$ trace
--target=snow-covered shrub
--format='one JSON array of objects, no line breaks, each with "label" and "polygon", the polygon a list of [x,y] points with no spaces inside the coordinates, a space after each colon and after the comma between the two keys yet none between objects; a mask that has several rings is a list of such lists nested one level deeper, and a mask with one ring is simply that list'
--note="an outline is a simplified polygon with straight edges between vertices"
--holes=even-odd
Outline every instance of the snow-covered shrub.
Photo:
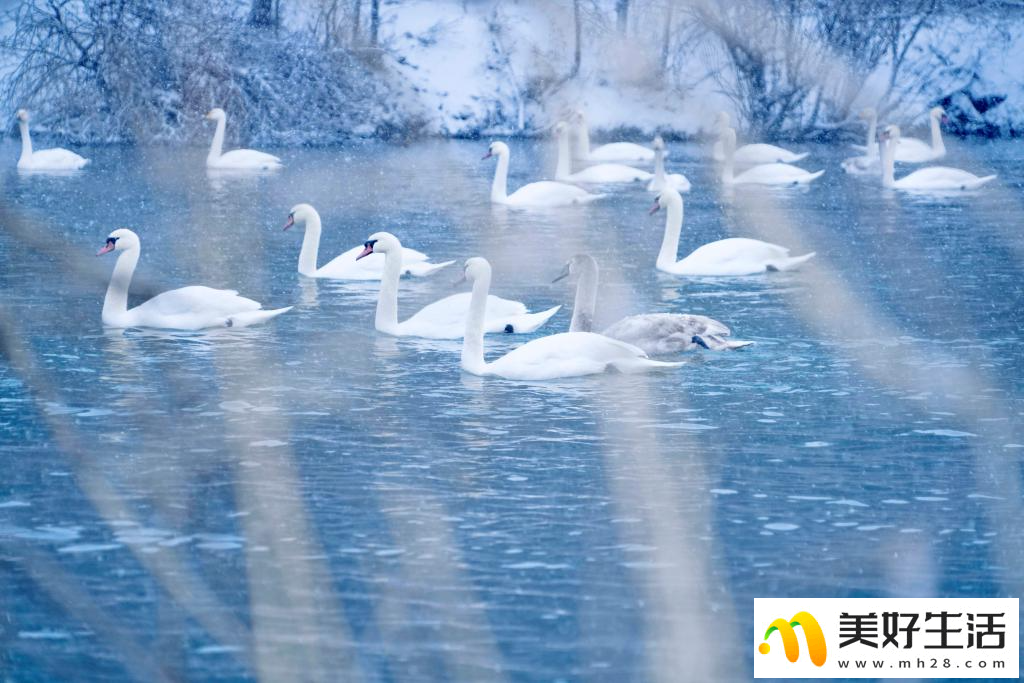
[{"label": "snow-covered shrub", "polygon": [[210,132],[201,125],[202,115],[215,105],[225,108],[232,119],[228,134],[255,143],[327,143],[348,137],[408,129],[415,110],[401,111],[402,98],[393,96],[394,74],[364,61],[345,48],[322,49],[304,32],[250,27],[244,5],[227,0],[25,0],[12,12],[13,29],[0,44],[16,60],[0,96],[8,109],[31,108],[37,125],[78,141],[145,141],[207,137]]}]

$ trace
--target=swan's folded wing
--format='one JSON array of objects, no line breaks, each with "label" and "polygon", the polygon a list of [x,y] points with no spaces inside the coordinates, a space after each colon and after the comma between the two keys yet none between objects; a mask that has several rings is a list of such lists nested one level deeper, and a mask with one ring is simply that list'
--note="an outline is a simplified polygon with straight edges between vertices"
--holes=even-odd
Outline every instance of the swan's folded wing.
[{"label": "swan's folded wing", "polygon": [[589,201],[597,197],[578,187],[565,183],[550,181],[539,181],[521,187],[508,197],[508,202],[513,205],[532,206],[558,206]]},{"label": "swan's folded wing", "polygon": [[88,164],[88,160],[73,152],[62,148],[40,150],[33,153],[31,159],[31,167],[35,169],[50,169],[59,170],[76,169],[81,168]]},{"label": "swan's folded wing", "polygon": [[627,317],[614,324],[604,331],[605,335],[635,346],[652,355],[662,355],[687,351],[693,348],[693,337],[699,335],[729,336],[730,331],[727,326],[706,316],[685,314],[666,314],[645,314]]},{"label": "swan's folded wing", "polygon": [[237,291],[217,289],[203,286],[190,286],[161,293],[132,310],[135,312],[165,317],[195,314],[205,316],[227,316],[241,312],[258,310],[262,307],[259,302],[240,296]]}]

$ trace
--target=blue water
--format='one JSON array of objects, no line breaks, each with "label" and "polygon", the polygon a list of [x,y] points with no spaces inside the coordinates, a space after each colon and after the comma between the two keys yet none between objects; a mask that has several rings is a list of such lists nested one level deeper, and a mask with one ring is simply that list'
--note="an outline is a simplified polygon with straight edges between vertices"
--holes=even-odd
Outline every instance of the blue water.
[{"label": "blue water", "polygon": [[[249,679],[528,681],[743,680],[751,678],[753,597],[1021,595],[1024,591],[1024,537],[1021,533],[1024,393],[1023,144],[953,144],[949,164],[1001,175],[998,184],[964,198],[913,197],[882,190],[874,178],[848,178],[837,169],[844,150],[815,146],[807,168],[830,171],[808,191],[722,192],[696,146],[675,145],[670,168],[692,179],[680,254],[726,235],[759,237],[818,255],[801,271],[735,279],[679,279],[653,270],[664,219],[641,188],[628,188],[593,206],[536,214],[493,209],[487,201],[491,172],[483,142],[428,142],[402,147],[373,143],[323,150],[282,150],[284,171],[254,178],[208,178],[202,149],[91,148],[89,170],[69,177],[20,176],[13,170],[16,146],[0,144],[0,309],[0,676],[10,680]],[[738,353],[693,353],[676,372],[526,384],[460,373],[459,343],[387,338],[372,329],[376,284],[304,280],[295,272],[301,235],[280,230],[291,205],[305,201],[317,207],[325,221],[320,263],[385,228],[438,261],[484,255],[494,265],[494,293],[542,308],[567,305],[537,336],[567,328],[573,287],[551,282],[569,256],[587,250],[603,268],[598,326],[639,311],[711,314],[756,345]],[[132,299],[189,283],[233,288],[270,306],[297,305],[267,326],[196,333],[103,330],[99,311],[113,259],[92,256],[112,229],[136,229],[143,243]],[[454,291],[457,265],[428,278],[402,281],[400,315]],[[548,144],[514,142],[512,187],[539,177],[553,164]],[[522,337],[488,336],[489,354],[521,344]]]}]

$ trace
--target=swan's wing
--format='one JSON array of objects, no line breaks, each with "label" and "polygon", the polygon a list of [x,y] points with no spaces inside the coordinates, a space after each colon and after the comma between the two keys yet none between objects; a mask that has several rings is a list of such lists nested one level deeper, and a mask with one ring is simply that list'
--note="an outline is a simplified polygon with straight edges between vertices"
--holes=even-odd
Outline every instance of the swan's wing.
[{"label": "swan's wing", "polygon": [[[592,150],[588,158],[590,161],[601,162],[654,162],[654,151],[650,149],[634,143],[622,142],[617,142],[600,146]],[[666,150],[666,157],[669,152]]]},{"label": "swan's wing", "polygon": [[[364,246],[356,246],[342,253],[317,270],[316,277],[335,279],[366,280],[379,279],[382,275],[385,263],[385,255],[381,253],[373,253],[359,260],[356,259],[364,250]],[[403,248],[402,257],[403,268],[402,272],[420,276],[429,274],[451,263],[436,265],[424,263],[428,257],[423,253],[413,249]]]},{"label": "swan's wing", "polygon": [[747,165],[766,164],[780,162],[790,163],[806,157],[808,153],[798,154],[774,145],[762,143],[746,144],[735,151],[734,158],[735,163]]},{"label": "swan's wing", "polygon": [[281,159],[273,155],[249,149],[239,149],[227,152],[221,155],[216,161],[214,165],[221,168],[235,168],[239,169],[248,168],[260,168],[264,169],[275,168],[281,165]]},{"label": "swan's wing", "polygon": [[599,196],[590,194],[581,188],[565,183],[550,181],[540,181],[525,185],[509,196],[507,200],[510,204],[525,206],[554,206],[567,205],[591,200]]},{"label": "swan's wing", "polygon": [[995,175],[980,177],[960,169],[945,167],[928,167],[914,172],[894,182],[896,188],[908,190],[936,190],[943,191],[950,190],[955,191],[976,189],[996,178]]},{"label": "swan's wing", "polygon": [[879,158],[877,155],[873,156],[862,155],[862,156],[851,157],[846,159],[841,162],[841,166],[846,173],[851,174],[860,175],[870,173],[877,173],[879,170]]},{"label": "swan's wing", "polygon": [[782,163],[769,163],[756,166],[735,176],[733,182],[738,183],[774,185],[806,182],[820,175],[822,173],[810,173],[798,167]]},{"label": "swan's wing", "polygon": [[83,167],[90,162],[81,156],[69,150],[61,148],[54,148],[32,152],[30,167],[36,169],[53,169],[57,170],[76,169]]},{"label": "swan's wing", "polygon": [[586,332],[570,332],[557,334],[533,340],[513,350],[504,356],[487,365],[488,374],[494,374],[513,379],[537,380],[579,376],[604,372],[612,365],[629,365],[638,360],[647,360],[643,351],[631,345],[597,334]]},{"label": "swan's wing", "polygon": [[143,324],[154,327],[178,327],[182,329],[206,327],[211,319],[224,318],[224,323],[229,315],[260,309],[260,302],[241,296],[235,290],[216,290],[210,287],[193,286],[165,292],[131,309],[131,314]]},{"label": "swan's wing", "polygon": [[675,173],[667,175],[667,180],[670,185],[679,192],[689,192],[691,189],[691,182],[682,174]]},{"label": "swan's wing", "polygon": [[663,355],[682,352],[694,348],[694,337],[702,335],[727,336],[731,333],[727,326],[706,316],[686,314],[644,314],[627,317],[617,322],[603,332],[607,336],[631,344],[651,355]]},{"label": "swan's wing", "polygon": [[789,250],[781,246],[749,238],[727,238],[700,246],[676,265],[680,273],[712,275],[743,275],[764,272],[770,264],[776,264],[789,258]]},{"label": "swan's wing", "polygon": [[[458,338],[463,337],[472,294],[465,292],[449,296],[427,305],[399,325],[403,334],[433,338]],[[485,319],[485,330],[489,332],[502,332],[508,324],[513,324],[528,312],[527,307],[520,302],[503,299],[493,295],[488,295]],[[527,331],[513,328],[513,332]]]},{"label": "swan's wing", "polygon": [[569,179],[575,182],[588,183],[624,183],[648,180],[654,177],[652,173],[631,167],[627,165],[615,163],[601,163],[589,167],[571,175]]}]

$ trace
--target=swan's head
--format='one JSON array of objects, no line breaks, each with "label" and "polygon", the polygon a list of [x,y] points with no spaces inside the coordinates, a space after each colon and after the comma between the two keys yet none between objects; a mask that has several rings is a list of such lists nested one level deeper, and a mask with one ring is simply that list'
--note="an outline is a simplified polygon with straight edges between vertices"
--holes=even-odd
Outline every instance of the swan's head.
[{"label": "swan's head", "polygon": [[683,202],[682,198],[679,192],[672,188],[668,187],[661,191],[655,199],[654,203],[648,214],[652,215],[662,208],[667,209],[671,207],[677,206],[681,207]]},{"label": "swan's head", "polygon": [[483,278],[489,278],[491,273],[491,267],[489,263],[485,258],[479,257],[472,257],[467,260],[464,265],[464,275],[463,280],[472,283]]},{"label": "swan's head", "polygon": [[220,108],[213,108],[205,115],[205,119],[217,121],[226,119],[226,114],[224,110]]},{"label": "swan's head", "polygon": [[936,106],[930,110],[929,114],[931,118],[941,120],[942,123],[948,123],[948,117],[944,109],[940,106]]},{"label": "swan's head", "polygon": [[497,141],[499,142],[494,142],[489,145],[487,153],[481,159],[487,159],[495,156],[500,157],[509,155],[509,147],[503,142]]},{"label": "swan's head", "polygon": [[125,228],[120,228],[110,233],[107,238],[104,246],[97,252],[97,256],[105,254],[114,251],[122,251],[139,247],[140,242],[138,236],[132,230]]},{"label": "swan's head", "polygon": [[879,140],[884,141],[892,140],[893,141],[898,141],[900,137],[900,127],[894,124],[891,124],[884,127],[878,134]]},{"label": "swan's head", "polygon": [[297,224],[305,224],[307,220],[314,218],[319,218],[317,211],[309,204],[305,203],[301,203],[292,207],[289,213],[283,229],[287,230]]},{"label": "swan's head", "polygon": [[871,120],[872,118],[876,118],[876,109],[868,107],[861,110],[859,114],[859,118],[863,120]]},{"label": "swan's head", "polygon": [[364,242],[364,250],[355,258],[358,260],[375,253],[379,253],[400,252],[402,248],[400,241],[392,234],[388,232],[378,232],[369,236],[366,242]]},{"label": "swan's head", "polygon": [[716,116],[715,123],[716,126],[722,128],[730,126],[731,120],[730,116],[727,112],[723,111],[719,111]]},{"label": "swan's head", "polygon": [[653,141],[652,145],[655,150],[665,150],[665,143],[663,139],[660,135],[656,135]]},{"label": "swan's head", "polygon": [[16,113],[16,117],[19,121],[24,122],[28,122],[29,118],[29,112],[25,109],[19,109]]},{"label": "swan's head", "polygon": [[598,268],[596,260],[588,254],[578,254],[574,256],[564,265],[562,270],[552,283],[557,282],[567,277],[572,276],[577,277],[583,273],[588,272],[592,272],[596,274]]},{"label": "swan's head", "polygon": [[585,113],[581,109],[577,109],[573,111],[571,119],[570,119],[573,123],[581,125],[586,123],[587,119]]}]

